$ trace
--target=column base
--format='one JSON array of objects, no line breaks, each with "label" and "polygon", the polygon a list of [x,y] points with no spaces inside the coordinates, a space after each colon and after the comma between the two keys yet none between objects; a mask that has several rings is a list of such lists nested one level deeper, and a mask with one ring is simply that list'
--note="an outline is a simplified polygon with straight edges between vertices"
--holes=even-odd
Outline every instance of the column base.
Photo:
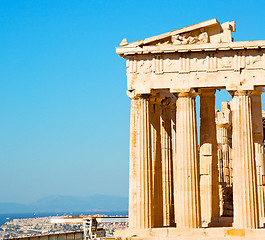
[{"label": "column base", "polygon": [[261,218],[260,219],[260,227],[265,228],[265,218],[263,217]]},{"label": "column base", "polygon": [[258,240],[265,239],[265,228],[259,229],[236,229],[231,227],[207,228],[201,228],[181,229],[173,228],[162,228],[140,229],[136,229],[116,230],[114,235],[117,240],[156,240],[160,239],[173,240],[198,240],[202,239],[209,240],[234,240],[238,239],[253,240]]}]

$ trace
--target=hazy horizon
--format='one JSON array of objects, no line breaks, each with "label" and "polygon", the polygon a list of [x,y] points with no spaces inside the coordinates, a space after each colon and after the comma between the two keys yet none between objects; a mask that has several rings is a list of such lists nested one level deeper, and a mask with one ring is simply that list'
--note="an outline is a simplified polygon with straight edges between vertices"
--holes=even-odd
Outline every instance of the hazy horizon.
[{"label": "hazy horizon", "polygon": [[12,202],[13,203],[0,202],[0,214],[9,213],[19,213],[42,212],[65,212],[100,211],[128,211],[128,197],[123,197],[103,195],[95,195],[86,197],[68,196],[56,195],[58,196],[52,196],[46,197],[30,203],[25,204]]}]

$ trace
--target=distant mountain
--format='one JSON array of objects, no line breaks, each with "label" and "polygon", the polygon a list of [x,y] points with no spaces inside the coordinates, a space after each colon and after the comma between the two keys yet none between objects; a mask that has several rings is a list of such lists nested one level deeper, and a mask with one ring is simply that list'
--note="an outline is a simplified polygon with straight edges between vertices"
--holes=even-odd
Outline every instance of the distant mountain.
[{"label": "distant mountain", "polygon": [[57,196],[52,196],[41,199],[31,204],[4,203],[0,203],[0,214],[9,213],[15,213],[38,212],[73,212],[94,210],[95,211],[126,211],[128,208],[128,198],[124,197],[111,196],[103,195],[95,195],[87,197],[64,196],[56,195]]}]

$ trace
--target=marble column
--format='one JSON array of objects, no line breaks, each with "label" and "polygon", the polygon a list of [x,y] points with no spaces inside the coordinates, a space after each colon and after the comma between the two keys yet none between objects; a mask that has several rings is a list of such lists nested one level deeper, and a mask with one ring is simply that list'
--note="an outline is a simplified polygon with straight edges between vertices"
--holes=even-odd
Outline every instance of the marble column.
[{"label": "marble column", "polygon": [[252,125],[251,97],[247,91],[237,91],[233,93],[232,107],[232,120],[233,132],[232,136],[233,150],[233,192],[234,214],[234,221],[233,226],[236,228],[259,228],[258,200],[257,189],[256,166],[254,154],[253,134]]},{"label": "marble column", "polygon": [[174,160],[174,181],[175,221],[177,225],[177,228],[198,228],[201,226],[200,207],[199,173],[198,149],[197,138],[196,113],[195,97],[196,95],[192,93],[186,93],[182,92],[177,94],[177,101],[176,105],[177,109],[176,116],[176,152]]},{"label": "marble column", "polygon": [[215,112],[215,89],[201,89],[200,98],[200,115],[201,119],[200,130],[200,182],[201,208],[202,226],[206,227],[219,221],[219,197],[218,170],[217,147],[216,135]]},{"label": "marble column", "polygon": [[216,125],[218,157],[219,179],[219,188],[220,210],[220,216],[232,216],[233,212],[232,189],[232,172],[231,149],[231,139],[232,133],[231,135],[232,130],[231,125],[231,115],[230,104],[227,102],[222,102],[222,111],[216,111]]},{"label": "marble column", "polygon": [[231,131],[231,125],[226,123],[224,124],[220,123],[216,125],[217,129],[217,133],[218,153],[218,158],[219,180],[219,189],[220,211],[220,216],[224,215],[228,216],[232,215],[232,210],[233,206],[232,199],[232,168],[231,163],[232,163],[230,154],[231,150],[231,149],[228,143],[228,132]]},{"label": "marble column", "polygon": [[160,120],[161,138],[161,151],[162,173],[162,181],[163,203],[163,227],[170,226],[174,226],[174,213],[173,190],[173,169],[172,148],[171,117],[172,117],[170,105],[171,105],[171,98],[164,98],[161,103],[161,116]]},{"label": "marble column", "polygon": [[228,124],[218,123],[220,124],[216,124],[217,132],[216,130],[217,136],[217,141],[219,145],[219,152],[218,159],[220,163],[219,166],[219,182],[225,183],[229,183],[230,185],[230,177],[229,179],[230,173],[230,163],[229,158],[230,160],[229,153],[229,148],[230,148],[228,144],[228,134],[229,128],[231,128],[232,127]]},{"label": "marble column", "polygon": [[175,95],[170,104],[171,114],[171,134],[172,150],[172,159],[175,159],[176,147],[176,100]]},{"label": "marble column", "polygon": [[263,227],[265,223],[265,170],[264,155],[263,132],[262,112],[261,97],[262,92],[263,88],[259,91],[253,91],[251,98],[252,102],[251,101],[252,113],[253,135],[255,159],[256,163],[257,179],[258,201],[259,209],[260,227]]},{"label": "marble column", "polygon": [[161,128],[160,124],[161,108],[161,102],[162,100],[158,93],[152,95],[150,102],[150,122],[151,140],[152,144],[151,145],[152,167],[152,172],[151,176],[152,180],[152,213],[151,211],[152,218],[151,227],[163,227],[163,203],[162,180],[162,172],[161,149]]},{"label": "marble column", "polygon": [[131,97],[131,110],[130,133],[130,163],[129,186],[129,228],[150,228],[152,219],[151,211],[152,203],[151,205],[152,197],[152,188],[151,173],[152,169],[151,154],[150,117],[150,101],[148,96],[142,96],[138,97]]},{"label": "marble column", "polygon": [[172,152],[172,168],[173,192],[173,211],[173,226],[176,226],[175,217],[175,209],[174,211],[175,204],[174,187],[175,182],[174,173],[174,160],[176,156],[176,98],[173,94],[173,97],[171,101],[170,107],[171,111],[171,134]]}]

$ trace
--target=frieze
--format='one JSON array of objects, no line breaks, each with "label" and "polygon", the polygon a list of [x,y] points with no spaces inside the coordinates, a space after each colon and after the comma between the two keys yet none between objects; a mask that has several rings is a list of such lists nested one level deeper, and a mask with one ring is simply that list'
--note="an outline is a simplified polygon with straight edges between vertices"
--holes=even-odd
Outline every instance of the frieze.
[{"label": "frieze", "polygon": [[234,59],[234,61],[235,71],[239,70],[238,71],[245,68],[246,64],[245,61],[246,63],[245,56],[245,51],[239,51],[235,54]]},{"label": "frieze", "polygon": [[218,61],[215,53],[210,53],[208,54],[207,55],[207,59],[206,57],[207,63],[207,70],[210,71],[216,71],[218,68]]},{"label": "frieze", "polygon": [[263,53],[260,51],[255,51],[251,50],[251,52],[250,50],[246,56],[246,67],[249,68],[259,68],[263,67],[262,65],[262,61],[264,61],[263,57]]},{"label": "frieze", "polygon": [[181,55],[180,56],[180,72],[188,72],[190,69],[190,61],[189,54],[183,54]]},{"label": "frieze", "polygon": [[173,91],[177,91],[177,89],[182,89],[187,86],[196,87],[210,86],[217,87],[221,86],[228,89],[246,88],[251,90],[255,84],[256,86],[265,85],[265,62],[265,51],[256,50],[252,50],[248,52],[245,50],[238,50],[236,51],[223,51],[201,52],[190,52],[146,55],[130,56],[127,63],[128,89],[139,89],[139,92],[147,92],[151,89],[164,88],[168,87]]},{"label": "frieze", "polygon": [[257,51],[251,50],[253,51],[251,55],[246,55],[245,51],[231,52],[223,51],[207,53],[202,52],[188,53],[168,54],[164,54],[148,55],[148,57],[141,58],[141,55],[138,55],[137,59],[134,57],[129,57],[127,60],[127,73],[146,74],[151,74],[152,72],[156,74],[162,74],[168,72],[189,72],[214,71],[241,71],[242,69],[257,68],[264,68],[265,62],[265,55],[263,52],[256,50]]},{"label": "frieze", "polygon": [[164,64],[163,55],[157,55],[153,58],[155,59],[154,63],[155,73],[159,74],[163,72],[164,68]]},{"label": "frieze", "polygon": [[163,63],[165,73],[166,72],[177,72],[178,68],[179,69],[178,65],[179,61],[175,60],[171,57],[167,56],[165,56]]},{"label": "frieze", "polygon": [[137,72],[137,62],[135,57],[129,57],[128,59],[127,57],[126,65],[127,69],[127,73],[133,73]]},{"label": "frieze", "polygon": [[223,69],[232,69],[234,65],[233,62],[233,56],[229,54],[221,54],[221,56],[218,56],[219,58],[220,67]]},{"label": "frieze", "polygon": [[152,71],[152,61],[150,60],[140,60],[138,64],[139,67],[138,68],[139,73],[146,74],[151,73]]},{"label": "frieze", "polygon": [[191,55],[192,57],[190,59],[190,71],[198,71],[198,72],[202,71],[206,71],[208,67],[207,60],[208,62],[207,55],[203,53],[195,53]]},{"label": "frieze", "polygon": [[252,57],[248,58],[247,63],[247,65],[255,65],[255,63],[259,63],[257,62],[261,61],[261,56],[255,56],[257,57]]}]

